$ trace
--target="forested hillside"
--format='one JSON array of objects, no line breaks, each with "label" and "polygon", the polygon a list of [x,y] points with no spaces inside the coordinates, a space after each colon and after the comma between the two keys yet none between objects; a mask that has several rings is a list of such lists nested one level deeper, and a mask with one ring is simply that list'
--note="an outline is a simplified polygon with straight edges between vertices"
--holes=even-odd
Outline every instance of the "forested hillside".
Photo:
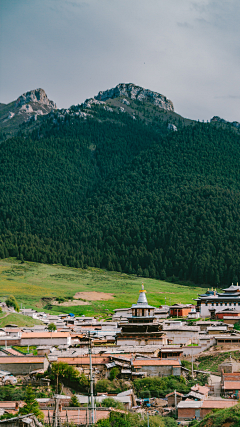
[{"label": "forested hillside", "polygon": [[133,118],[129,115],[107,111],[96,105],[87,120],[66,115],[64,120],[45,120],[41,128],[26,136],[21,134],[0,144],[0,257],[15,256],[28,260],[82,267],[88,265],[163,279],[173,276],[182,280],[189,279],[198,284],[224,285],[240,278],[239,266],[240,226],[240,136],[229,129],[217,129],[213,124],[199,123],[185,127],[183,122],[177,132],[168,132],[167,123],[159,119],[151,122]]}]

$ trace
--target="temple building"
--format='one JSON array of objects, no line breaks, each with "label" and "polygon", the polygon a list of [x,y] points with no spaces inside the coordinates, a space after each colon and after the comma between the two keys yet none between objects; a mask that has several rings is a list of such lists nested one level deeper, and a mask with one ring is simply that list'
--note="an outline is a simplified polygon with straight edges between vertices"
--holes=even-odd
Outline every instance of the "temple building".
[{"label": "temple building", "polygon": [[198,298],[196,299],[197,303],[197,311],[199,311],[201,317],[210,317],[214,313],[221,311],[225,308],[231,308],[240,313],[240,286],[236,285],[232,285],[228,288],[223,289],[224,293],[219,293],[215,290],[209,290],[204,294],[200,294]]},{"label": "temple building", "polygon": [[129,317],[127,323],[120,323],[121,331],[117,336],[117,345],[126,345],[130,346],[141,345],[162,345],[167,344],[167,338],[165,332],[162,331],[162,326],[158,322],[154,316],[155,307],[149,305],[146,296],[146,292],[142,284],[142,289],[139,291],[140,293],[137,303],[132,305],[131,309],[132,313],[132,317]]}]

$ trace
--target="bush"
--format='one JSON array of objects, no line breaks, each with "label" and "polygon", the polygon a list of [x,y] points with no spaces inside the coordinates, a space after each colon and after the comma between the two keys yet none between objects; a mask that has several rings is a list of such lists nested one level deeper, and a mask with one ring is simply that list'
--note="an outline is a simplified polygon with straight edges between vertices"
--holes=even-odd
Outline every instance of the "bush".
[{"label": "bush", "polygon": [[[191,387],[190,383],[186,384],[184,377],[169,376],[167,377],[151,377],[140,379],[134,380],[134,387],[137,395],[143,397],[145,391],[149,392],[152,397],[156,397],[158,392],[158,397],[165,397],[166,394],[170,393],[175,390],[181,393],[185,394],[189,392]],[[146,395],[145,398],[150,397]]]},{"label": "bush", "polygon": [[19,312],[19,306],[17,302],[15,297],[13,296],[9,296],[6,301],[6,305],[9,307],[13,307],[15,310],[15,311]]},{"label": "bush", "polygon": [[103,380],[99,380],[96,385],[96,392],[97,392],[101,393],[110,391],[111,385],[110,381],[106,379],[101,379]]},{"label": "bush", "polygon": [[120,369],[116,367],[113,367],[110,372],[110,380],[114,380],[120,373]]},{"label": "bush", "polygon": [[71,398],[70,403],[69,401],[69,406],[72,407],[80,407],[80,404],[77,397],[75,396],[77,395],[73,395]]},{"label": "bush", "polygon": [[111,407],[116,408],[122,410],[124,410],[124,405],[120,402],[114,399],[109,397],[110,398],[105,398],[102,402],[102,407]]}]

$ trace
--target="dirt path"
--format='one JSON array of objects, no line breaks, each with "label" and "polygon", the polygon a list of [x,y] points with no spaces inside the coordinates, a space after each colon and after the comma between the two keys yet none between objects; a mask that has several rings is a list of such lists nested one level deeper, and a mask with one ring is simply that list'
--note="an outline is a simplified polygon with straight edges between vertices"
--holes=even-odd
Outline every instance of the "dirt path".
[{"label": "dirt path", "polygon": [[5,315],[0,317],[0,320],[5,318],[6,317],[10,314],[12,313],[6,313]]}]

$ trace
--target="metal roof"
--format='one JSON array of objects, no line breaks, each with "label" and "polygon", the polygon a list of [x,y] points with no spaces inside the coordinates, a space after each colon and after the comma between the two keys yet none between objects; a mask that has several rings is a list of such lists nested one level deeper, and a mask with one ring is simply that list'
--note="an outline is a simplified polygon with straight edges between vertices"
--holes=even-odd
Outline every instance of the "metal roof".
[{"label": "metal roof", "polygon": [[149,305],[146,296],[146,290],[145,292],[144,287],[142,284],[142,289],[138,292],[140,292],[139,297],[137,303],[132,305],[132,308],[143,308],[154,309],[155,307]]}]

